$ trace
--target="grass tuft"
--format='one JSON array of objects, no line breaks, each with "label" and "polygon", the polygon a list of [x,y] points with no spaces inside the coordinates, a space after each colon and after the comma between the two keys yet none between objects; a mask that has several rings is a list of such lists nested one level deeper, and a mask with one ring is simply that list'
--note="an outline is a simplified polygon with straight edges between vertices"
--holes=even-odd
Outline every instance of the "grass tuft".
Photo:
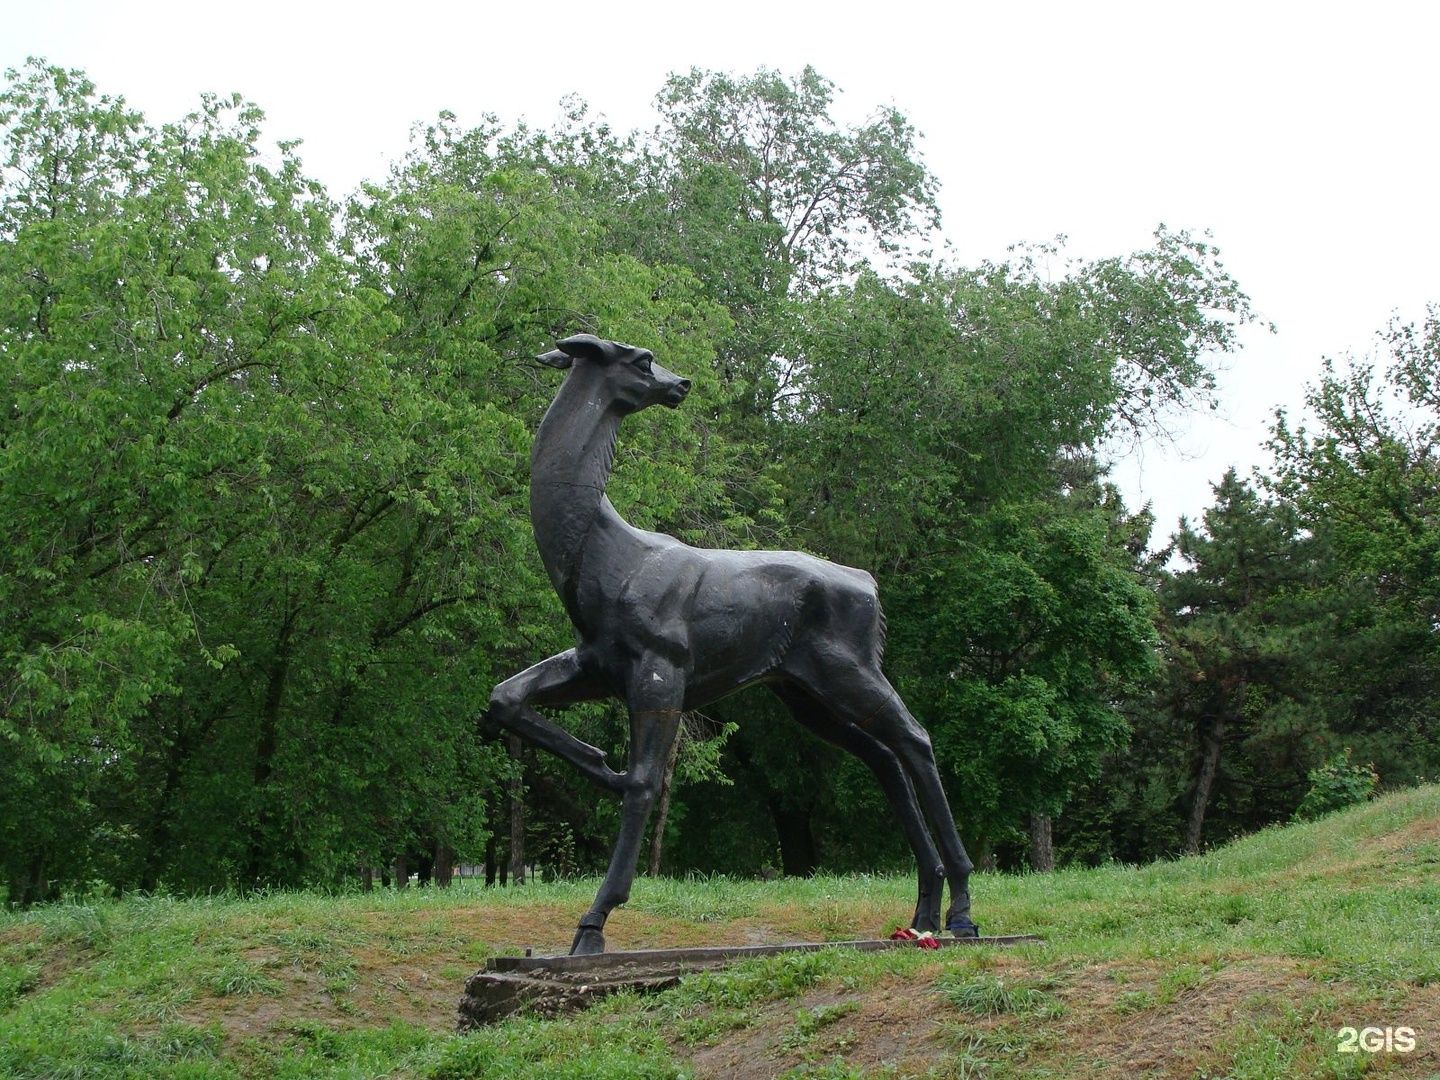
[{"label": "grass tuft", "polygon": [[937,980],[935,988],[946,1001],[964,1013],[975,1016],[1030,1015],[1057,1017],[1063,1013],[1063,1007],[1054,997],[1037,986],[1026,983],[1010,983],[995,975],[968,975],[964,973],[947,972]]}]

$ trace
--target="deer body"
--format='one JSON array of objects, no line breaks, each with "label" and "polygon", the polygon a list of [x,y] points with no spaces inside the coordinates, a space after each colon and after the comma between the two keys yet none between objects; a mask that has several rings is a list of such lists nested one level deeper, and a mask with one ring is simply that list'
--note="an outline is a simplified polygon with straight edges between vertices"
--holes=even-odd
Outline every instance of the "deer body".
[{"label": "deer body", "polygon": [[[603,922],[628,896],[643,835],[682,711],[697,708],[750,685],[767,682],[804,727],[861,757],[877,776],[920,863],[920,887],[913,927],[937,931],[942,880],[950,880],[952,901],[946,923],[958,934],[972,935],[967,884],[970,866],[952,820],[926,736],[879,670],[884,624],[872,576],[798,552],[699,549],[625,523],[604,495],[622,418],[655,403],[678,407],[690,384],[655,363],[649,351],[580,334],[539,359],[570,371],[538,431],[532,454],[531,515],[541,558],[576,630],[578,645],[507,680],[492,693],[490,716],[528,740],[568,760],[593,782],[623,794],[622,823],[608,874],[571,947],[574,953],[603,951]],[[603,754],[534,710],[608,696],[626,701],[632,719],[627,771],[611,771]]]},{"label": "deer body", "polygon": [[640,667],[657,660],[673,668],[682,681],[681,709],[696,709],[735,691],[780,675],[791,656],[799,626],[815,627],[838,614],[853,627],[870,629],[873,649],[879,650],[879,609],[870,575],[797,553],[708,550],[688,547],[668,536],[632,529],[610,510],[591,532],[599,564],[613,566],[617,552],[633,553],[633,571],[615,579],[581,573],[574,589],[578,616],[571,616],[580,637],[576,656],[582,668],[601,674],[620,697]]}]

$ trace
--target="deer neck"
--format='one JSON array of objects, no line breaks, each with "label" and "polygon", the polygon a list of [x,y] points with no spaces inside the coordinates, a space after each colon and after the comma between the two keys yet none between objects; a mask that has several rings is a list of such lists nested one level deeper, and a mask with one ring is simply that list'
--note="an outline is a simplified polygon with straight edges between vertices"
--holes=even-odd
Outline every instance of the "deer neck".
[{"label": "deer neck", "polygon": [[602,393],[590,369],[577,367],[570,372],[536,433],[531,456],[531,518],[537,545],[547,572],[573,620],[577,619],[576,594],[578,577],[586,546],[595,523],[603,515],[615,515],[604,494],[613,464],[623,411]]}]

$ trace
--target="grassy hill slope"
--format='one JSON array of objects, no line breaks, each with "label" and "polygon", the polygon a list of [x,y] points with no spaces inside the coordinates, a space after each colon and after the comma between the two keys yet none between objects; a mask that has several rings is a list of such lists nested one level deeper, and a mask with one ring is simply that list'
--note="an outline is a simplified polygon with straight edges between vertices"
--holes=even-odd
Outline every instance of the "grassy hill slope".
[{"label": "grassy hill slope", "polygon": [[[620,996],[581,1016],[557,1022],[518,1020],[463,1038],[452,1034],[464,977],[495,953],[562,952],[597,883],[585,881],[502,891],[471,887],[332,897],[304,894],[189,900],[156,898],[57,906],[0,917],[0,1077],[494,1077],[1105,1076],[1440,1076],[1440,786],[1403,791],[1313,824],[1271,829],[1203,856],[1154,865],[974,879],[976,915],[986,933],[1039,932],[1043,945],[857,955],[834,951],[774,958],[692,978],[660,996]],[[851,877],[763,883],[642,881],[608,928],[612,948],[838,939],[889,934],[913,903],[908,879]],[[1412,1028],[1415,1049],[1338,1052],[1342,1027]]]}]

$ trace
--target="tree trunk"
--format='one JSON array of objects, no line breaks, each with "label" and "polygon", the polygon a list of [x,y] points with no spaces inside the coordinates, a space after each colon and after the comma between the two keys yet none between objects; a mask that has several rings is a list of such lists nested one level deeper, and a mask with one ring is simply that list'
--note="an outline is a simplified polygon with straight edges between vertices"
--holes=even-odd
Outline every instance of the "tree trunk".
[{"label": "tree trunk", "polygon": [[373,891],[375,874],[373,868],[366,866],[361,869],[362,891],[368,893]]},{"label": "tree trunk", "polygon": [[448,888],[453,882],[455,863],[455,851],[443,841],[437,841],[434,854],[433,872],[435,886],[442,888]]},{"label": "tree trunk", "polygon": [[668,755],[651,833],[648,868],[648,877],[659,878],[663,852],[664,836],[670,806],[672,784],[681,740],[684,734],[683,722],[673,741]]},{"label": "tree trunk", "polygon": [[154,893],[169,856],[171,847],[173,802],[179,785],[182,763],[188,756],[188,742],[185,731],[179,727],[166,755],[165,778],[155,803],[148,832],[148,850],[144,856],[139,886],[143,893]]},{"label": "tree trunk", "polygon": [[[485,859],[485,885],[492,888],[496,883],[498,868],[498,856],[495,830],[493,827],[486,842]],[[492,815],[492,823],[498,828],[498,818]]]},{"label": "tree trunk", "polygon": [[[1226,726],[1226,715],[1224,710],[1217,712],[1206,738],[1206,743],[1196,783],[1196,788],[1183,853],[1191,856],[1199,852],[1203,835],[1204,820],[1213,788],[1218,772]],[[1229,713],[1238,721],[1245,703],[1247,680],[1242,676],[1239,680]]]},{"label": "tree trunk", "polygon": [[1030,816],[1031,851],[1031,865],[1035,871],[1043,873],[1053,872],[1055,864],[1053,841],[1053,823],[1050,815],[1032,812]]},{"label": "tree trunk", "polygon": [[395,886],[397,890],[407,888],[409,883],[409,868],[407,854],[401,853],[396,859],[394,864],[395,880]]},{"label": "tree trunk", "polygon": [[525,884],[525,813],[522,752],[523,748],[519,736],[511,734],[508,739],[508,754],[516,762],[516,775],[507,783],[510,799],[510,880],[515,885]]},{"label": "tree trunk", "polygon": [[252,776],[252,797],[257,803],[250,831],[247,876],[251,884],[258,884],[264,875],[267,856],[273,860],[275,847],[283,830],[274,826],[275,810],[271,797],[265,790],[273,772],[274,758],[278,748],[278,726],[289,673],[292,636],[297,612],[290,610],[281,625],[267,680],[267,684],[260,715],[260,723]]},{"label": "tree trunk", "polygon": [[974,864],[978,872],[995,872],[997,868],[997,862],[990,838],[982,835],[975,847]]},{"label": "tree trunk", "polygon": [[781,848],[782,872],[787,876],[805,877],[813,875],[818,865],[818,859],[811,824],[811,816],[808,811],[788,809],[780,806],[777,799],[771,799],[770,808]]},{"label": "tree trunk", "polygon": [[36,854],[30,861],[25,871],[18,873],[12,872],[9,881],[8,904],[14,908],[27,908],[45,900],[49,891],[49,885],[45,875],[45,860],[43,855]]}]

